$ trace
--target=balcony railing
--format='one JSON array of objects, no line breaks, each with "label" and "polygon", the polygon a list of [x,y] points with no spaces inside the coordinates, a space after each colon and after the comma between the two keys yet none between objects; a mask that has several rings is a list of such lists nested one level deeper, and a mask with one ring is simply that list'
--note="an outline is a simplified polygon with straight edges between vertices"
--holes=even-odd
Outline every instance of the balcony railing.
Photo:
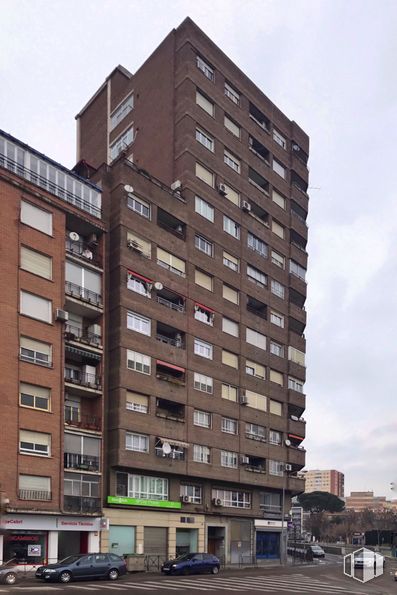
[{"label": "balcony railing", "polygon": [[78,285],[69,281],[65,281],[65,293],[71,296],[93,304],[96,306],[102,306],[102,299],[101,295],[93,291]]},{"label": "balcony railing", "polygon": [[260,504],[260,509],[267,513],[268,513],[276,515],[281,515],[282,511],[282,509],[281,505],[269,504]]},{"label": "balcony railing", "polygon": [[64,452],[64,468],[71,469],[75,469],[89,471],[99,471],[100,465],[100,461],[99,457],[94,456],[75,453]]},{"label": "balcony railing", "polygon": [[101,502],[100,498],[95,498],[75,496],[64,495],[64,511],[66,512],[81,513],[96,514],[101,511]]},{"label": "balcony railing", "polygon": [[50,491],[44,490],[20,489],[18,489],[18,495],[19,499],[26,500],[49,501],[53,498]]},{"label": "balcony railing", "polygon": [[265,474],[266,472],[266,467],[263,465],[248,465],[244,467],[246,468],[245,469],[250,472],[261,473]]},{"label": "balcony railing", "polygon": [[101,268],[102,264],[96,253],[91,246],[82,241],[83,240],[74,241],[67,237],[65,241],[65,245],[66,251],[70,254],[79,258],[87,262],[89,262]]},{"label": "balcony railing", "polygon": [[157,296],[157,302],[171,309],[177,311],[182,312],[186,311],[184,305],[178,304],[177,304],[158,295]]},{"label": "balcony railing", "polygon": [[171,452],[167,453],[163,451],[162,447],[155,447],[155,450],[156,456],[164,458],[179,460],[184,460],[185,458],[185,452],[182,450],[171,450]]},{"label": "balcony railing", "polygon": [[174,338],[168,337],[159,333],[156,334],[156,339],[161,342],[165,343],[178,348],[183,348],[183,342],[182,338],[178,337],[179,338]]},{"label": "balcony railing", "polygon": [[159,259],[157,259],[157,264],[162,267],[169,270],[174,273],[182,277],[186,277],[186,273],[185,272],[178,269],[177,269],[171,265]]},{"label": "balcony railing", "polygon": [[101,390],[101,377],[94,374],[88,373],[84,373],[81,371],[65,367],[64,378],[66,382],[72,383],[78,385],[96,389],[97,390]]},{"label": "balcony railing", "polygon": [[101,346],[101,336],[84,329],[66,323],[65,328],[65,340],[72,340],[88,344],[95,346]]},{"label": "balcony railing", "polygon": [[101,431],[101,419],[98,417],[79,413],[74,409],[70,407],[66,406],[65,409],[65,424],[75,427],[93,430],[94,431]]}]

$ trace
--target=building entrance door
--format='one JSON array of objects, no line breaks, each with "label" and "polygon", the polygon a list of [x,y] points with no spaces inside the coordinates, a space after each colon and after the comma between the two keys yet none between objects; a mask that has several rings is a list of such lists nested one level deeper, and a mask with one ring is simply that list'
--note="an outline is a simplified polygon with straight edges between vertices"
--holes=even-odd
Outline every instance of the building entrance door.
[{"label": "building entrance door", "polygon": [[280,557],[280,533],[278,532],[256,531],[256,559],[274,559]]},{"label": "building entrance door", "polygon": [[208,553],[212,554],[216,556],[222,560],[224,558],[225,550],[225,527],[219,526],[209,526],[207,530],[208,531],[207,535]]}]

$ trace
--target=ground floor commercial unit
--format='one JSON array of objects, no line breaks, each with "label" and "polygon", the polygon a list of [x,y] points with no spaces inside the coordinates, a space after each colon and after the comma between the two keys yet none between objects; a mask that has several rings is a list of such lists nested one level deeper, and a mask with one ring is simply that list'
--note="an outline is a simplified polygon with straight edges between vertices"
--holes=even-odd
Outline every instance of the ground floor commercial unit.
[{"label": "ground floor commercial unit", "polygon": [[16,558],[21,564],[35,566],[45,563],[55,563],[69,555],[80,553],[98,552],[100,548],[100,532],[103,525],[102,517],[86,517],[40,514],[7,514],[2,517],[1,522],[2,531],[0,535],[0,563]]},{"label": "ground floor commercial unit", "polygon": [[280,557],[281,536],[282,526],[281,520],[244,518],[224,514],[220,515],[188,514],[181,510],[150,510],[119,508],[104,508],[103,513],[110,529],[101,531],[101,551],[115,553],[120,555],[131,554],[145,554],[148,558],[148,563],[155,566],[165,559],[191,552],[207,552],[216,555],[226,564],[252,563],[255,559],[259,562]]}]

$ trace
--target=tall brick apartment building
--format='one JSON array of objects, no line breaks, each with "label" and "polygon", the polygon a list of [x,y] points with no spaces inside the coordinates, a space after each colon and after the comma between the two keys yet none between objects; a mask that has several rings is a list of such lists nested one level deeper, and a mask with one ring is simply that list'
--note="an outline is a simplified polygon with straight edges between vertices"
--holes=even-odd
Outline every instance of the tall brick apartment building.
[{"label": "tall brick apartment building", "polygon": [[301,445],[305,435],[304,409],[307,240],[308,137],[296,123],[289,120],[189,18],[171,32],[134,75],[119,65],[77,116],[78,158],[98,170],[91,179],[100,184],[109,205],[108,296],[108,367],[106,455],[107,465],[105,516],[110,520],[110,531],[102,532],[102,549],[120,553],[135,551],[169,556],[191,550],[207,550],[234,562],[255,556],[259,559],[279,556],[282,508],[288,511],[291,496],[304,490],[304,482],[295,475],[305,464],[305,452]]},{"label": "tall brick apartment building", "polygon": [[102,343],[104,296],[103,285],[104,227],[101,210],[101,192],[99,188],[0,130],[0,195],[2,215],[0,225],[0,317],[2,330],[0,340],[1,379],[0,486],[2,509],[0,543],[0,559],[16,558],[24,563],[33,564],[56,560],[70,553],[98,550],[101,525],[102,424],[103,420],[102,378],[104,367]]}]

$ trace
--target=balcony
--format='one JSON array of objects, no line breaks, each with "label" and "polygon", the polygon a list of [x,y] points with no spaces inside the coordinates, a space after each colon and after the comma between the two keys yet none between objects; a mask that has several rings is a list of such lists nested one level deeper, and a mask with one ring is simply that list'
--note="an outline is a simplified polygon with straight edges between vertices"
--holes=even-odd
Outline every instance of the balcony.
[{"label": "balcony", "polygon": [[65,366],[64,375],[65,382],[99,391],[101,390],[101,377],[96,375],[96,373],[79,370]]},{"label": "balcony", "polygon": [[264,513],[264,517],[271,518],[275,518],[280,519],[282,514],[282,506],[278,504],[274,504],[260,503],[260,508],[263,512]]},{"label": "balcony", "polygon": [[93,347],[101,347],[102,340],[100,332],[101,328],[100,325],[93,325],[86,327],[79,327],[68,323],[65,325],[65,329],[64,333],[66,341],[74,341],[82,343],[89,345]]},{"label": "balcony", "polygon": [[66,425],[72,426],[72,427],[84,429],[100,432],[102,428],[101,420],[99,417],[91,415],[83,414],[78,411],[73,407],[65,406],[64,413],[65,418],[64,420]]},{"label": "balcony", "polygon": [[72,496],[64,495],[64,504],[63,508],[64,512],[75,513],[97,514],[101,512],[102,507],[100,498],[96,498],[76,496]]},{"label": "balcony", "polygon": [[159,398],[158,397],[156,405],[156,416],[164,418],[170,420],[180,422],[185,422],[185,406],[179,403],[165,399]]},{"label": "balcony", "polygon": [[65,293],[69,296],[85,302],[98,307],[102,307],[102,299],[101,295],[95,292],[80,286],[76,284],[69,281],[65,281]]},{"label": "balcony", "polygon": [[18,489],[18,498],[22,500],[46,501],[50,501],[52,499],[52,495],[50,491],[44,490],[21,489]]},{"label": "balcony", "polygon": [[306,325],[306,323],[298,320],[290,316],[288,320],[288,327],[289,331],[293,332],[299,335],[300,337],[305,338],[304,332]]},{"label": "balcony", "polygon": [[174,347],[181,349],[185,349],[184,340],[184,333],[168,325],[164,324],[160,322],[157,322],[157,326],[156,339],[161,342]]},{"label": "balcony", "polygon": [[267,227],[269,227],[269,215],[267,211],[251,200],[249,204],[250,204],[250,212],[249,210],[250,215],[258,221],[258,222]]},{"label": "balcony", "polygon": [[296,306],[301,309],[304,309],[306,299],[306,295],[305,295],[290,287],[289,292],[289,299],[290,303]]},{"label": "balcony", "polygon": [[157,214],[157,224],[164,229],[175,236],[185,240],[186,224],[169,213],[165,211],[158,207]]},{"label": "balcony", "polygon": [[241,465],[243,465],[246,471],[265,474],[266,472],[266,459],[259,457],[243,455],[241,457]]},{"label": "balcony", "polygon": [[293,170],[291,170],[291,185],[298,189],[298,191],[305,195],[307,197],[308,197],[307,193],[308,185],[307,181],[306,181],[302,178]]},{"label": "balcony", "polygon": [[304,237],[295,231],[295,230],[291,229],[290,234],[290,238],[291,244],[303,252],[306,253],[307,238]]},{"label": "balcony", "polygon": [[[103,264],[96,251],[97,243],[93,240],[92,242],[88,243],[81,239],[75,240],[71,239],[72,235],[74,238],[74,232],[72,232],[66,237],[65,244],[65,248],[67,253],[77,258],[83,262],[92,264],[98,267],[102,268]],[[76,236],[79,234],[75,234]]]},{"label": "balcony", "polygon": [[100,466],[100,458],[95,456],[87,455],[76,453],[72,453],[64,452],[64,469],[72,469],[88,471],[95,472],[99,472]]},{"label": "balcony", "polygon": [[156,299],[158,303],[174,311],[181,312],[185,312],[185,299],[178,294],[168,289],[164,288],[157,291]]},{"label": "balcony", "polygon": [[270,121],[255,105],[250,102],[249,105],[249,117],[258,125],[265,131],[270,134]]},{"label": "balcony", "polygon": [[159,380],[163,380],[169,382],[179,385],[186,385],[186,372],[185,368],[180,367],[173,364],[168,363],[161,360],[157,360],[156,365],[156,376]]},{"label": "balcony", "polygon": [[248,178],[250,183],[252,184],[262,192],[269,196],[269,183],[266,179],[253,169],[249,166],[249,174]]},{"label": "balcony", "polygon": [[250,296],[247,296],[247,310],[252,313],[266,320],[267,320],[267,305],[254,298]]},{"label": "balcony", "polygon": [[185,460],[185,450],[186,444],[178,442],[166,439],[158,438],[155,445],[155,453],[157,457],[165,458],[170,459],[182,461]]},{"label": "balcony", "polygon": [[251,136],[249,136],[249,148],[256,156],[262,160],[269,166],[270,164],[270,153],[268,149],[261,143],[258,140]]}]

